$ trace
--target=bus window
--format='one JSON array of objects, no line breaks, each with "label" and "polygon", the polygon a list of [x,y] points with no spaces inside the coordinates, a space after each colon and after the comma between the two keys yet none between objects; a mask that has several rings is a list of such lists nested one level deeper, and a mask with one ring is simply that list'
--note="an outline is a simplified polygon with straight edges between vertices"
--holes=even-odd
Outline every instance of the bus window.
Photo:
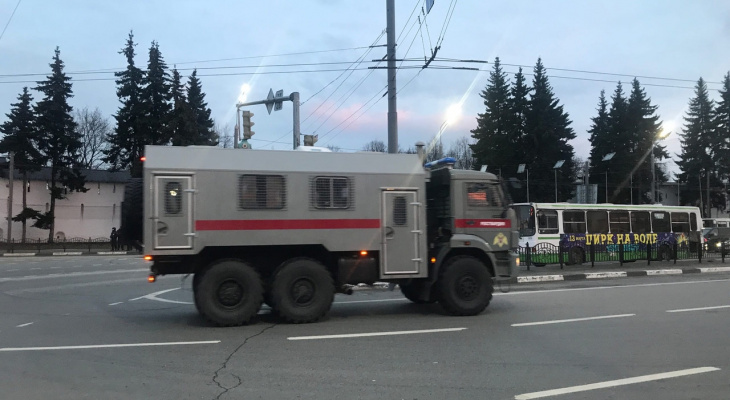
[{"label": "bus window", "polygon": [[587,211],[587,231],[590,233],[608,233],[608,213],[605,211],[595,211]]},{"label": "bus window", "polygon": [[658,212],[654,211],[656,212],[652,212],[652,232],[656,233],[665,232],[671,232],[671,226],[670,222],[669,213],[661,211],[662,212]]},{"label": "bus window", "polygon": [[519,222],[520,237],[525,237],[534,236],[536,232],[535,228],[534,213],[534,208],[528,205],[521,205],[517,206],[513,206],[518,218]]},{"label": "bus window", "polygon": [[690,217],[691,231],[696,231],[698,230],[697,221],[697,215],[694,213],[690,213]]},{"label": "bus window", "polygon": [[565,234],[576,233],[585,234],[586,230],[585,213],[582,211],[563,211],[563,230]]},{"label": "bus window", "polygon": [[671,220],[672,232],[679,233],[689,233],[690,229],[689,214],[685,213],[673,212],[671,214]]},{"label": "bus window", "polygon": [[559,232],[558,219],[558,214],[556,210],[540,210],[537,212],[538,228],[538,233],[543,234],[555,234]]},{"label": "bus window", "polygon": [[628,211],[611,211],[609,214],[610,229],[611,233],[630,233],[630,224],[629,215]]},{"label": "bus window", "polygon": [[646,233],[650,233],[651,231],[649,216],[649,212],[640,211],[631,212],[631,229],[633,233],[637,234]]}]

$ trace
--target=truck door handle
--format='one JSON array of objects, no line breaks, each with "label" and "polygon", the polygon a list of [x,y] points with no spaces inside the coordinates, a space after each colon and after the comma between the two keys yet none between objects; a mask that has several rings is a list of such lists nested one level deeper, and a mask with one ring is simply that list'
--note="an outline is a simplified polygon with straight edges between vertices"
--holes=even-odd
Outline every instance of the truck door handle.
[{"label": "truck door handle", "polygon": [[393,239],[394,235],[395,232],[393,228],[389,226],[386,226],[385,229],[385,238],[388,239]]},{"label": "truck door handle", "polygon": [[168,226],[166,223],[158,221],[157,224],[158,224],[157,231],[158,234],[164,235],[168,233]]}]

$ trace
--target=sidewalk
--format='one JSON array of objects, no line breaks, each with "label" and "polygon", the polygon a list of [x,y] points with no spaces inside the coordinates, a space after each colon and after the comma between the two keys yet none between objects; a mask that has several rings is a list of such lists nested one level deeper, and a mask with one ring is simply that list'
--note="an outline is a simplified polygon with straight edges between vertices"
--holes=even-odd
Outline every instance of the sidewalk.
[{"label": "sidewalk", "polygon": [[647,266],[647,261],[643,260],[632,262],[625,262],[622,266],[617,262],[599,262],[593,268],[589,262],[578,266],[574,265],[561,267],[557,264],[540,267],[530,266],[528,270],[526,265],[521,265],[518,270],[517,283],[525,283],[610,278],[669,275],[707,273],[730,272],[730,258],[724,263],[719,259],[712,258],[710,259],[703,259],[701,263],[694,259],[690,260],[666,261],[653,261]]},{"label": "sidewalk", "polygon": [[140,255],[141,253],[135,250],[127,251],[111,251],[107,246],[101,247],[84,248],[82,249],[78,248],[72,249],[68,247],[65,251],[61,246],[28,250],[18,250],[13,253],[3,250],[0,256],[9,258],[16,257],[52,256],[69,256],[92,255]]}]

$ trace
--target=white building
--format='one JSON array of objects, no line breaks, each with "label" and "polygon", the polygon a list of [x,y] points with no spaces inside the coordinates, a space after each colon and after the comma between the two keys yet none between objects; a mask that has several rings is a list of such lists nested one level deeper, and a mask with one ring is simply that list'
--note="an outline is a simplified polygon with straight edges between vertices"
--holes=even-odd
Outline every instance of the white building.
[{"label": "white building", "polygon": [[[55,206],[55,239],[60,240],[76,238],[109,238],[112,227],[120,228],[121,204],[124,197],[124,186],[129,177],[129,171],[115,172],[81,169],[82,174],[86,177],[85,187],[89,190],[85,193],[68,191],[65,199],[57,199]],[[50,168],[44,168],[40,171],[29,173],[29,184],[23,189],[22,175],[15,169],[13,183],[12,216],[16,215],[22,211],[23,197],[23,190],[26,190],[27,207],[43,212],[50,211]],[[0,237],[2,241],[7,240],[9,191],[8,166],[7,161],[0,159]],[[48,231],[32,227],[33,220],[26,222],[26,239],[48,239]],[[12,239],[19,240],[22,236],[22,223],[12,221],[11,234]]]}]

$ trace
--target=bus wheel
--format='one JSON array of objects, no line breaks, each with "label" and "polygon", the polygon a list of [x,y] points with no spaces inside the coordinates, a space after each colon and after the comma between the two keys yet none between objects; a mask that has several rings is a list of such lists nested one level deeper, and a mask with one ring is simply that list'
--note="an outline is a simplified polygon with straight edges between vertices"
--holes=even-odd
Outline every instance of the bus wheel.
[{"label": "bus wheel", "polygon": [[668,245],[664,244],[666,245],[662,245],[659,247],[658,258],[659,261],[671,261],[672,257],[671,255],[671,251]]},{"label": "bus wheel", "polygon": [[332,277],[325,267],[318,261],[307,258],[295,258],[282,265],[274,278],[271,292],[276,311],[283,319],[291,323],[307,323],[316,321],[325,315],[331,307],[334,297],[335,289]]},{"label": "bus wheel", "polygon": [[420,297],[421,292],[424,290],[422,285],[414,283],[408,284],[399,284],[400,289],[403,295],[409,300],[414,303],[419,304],[431,304],[437,302],[432,289],[429,295],[427,300],[422,300]]},{"label": "bus wheel", "polygon": [[584,254],[582,249],[578,247],[574,247],[570,250],[569,257],[569,263],[572,265],[580,265],[583,263],[584,259]]},{"label": "bus wheel", "polygon": [[198,277],[198,272],[194,278],[194,294],[196,307],[206,319],[219,326],[235,326],[249,323],[257,314],[263,301],[263,287],[260,277],[253,267],[243,262],[235,260],[225,260],[213,264],[202,272],[202,276]]},{"label": "bus wheel", "polygon": [[492,298],[493,286],[492,277],[485,264],[473,256],[456,256],[449,260],[442,268],[438,283],[437,281],[439,301],[446,312],[452,315],[466,316],[479,314],[488,306]]}]

